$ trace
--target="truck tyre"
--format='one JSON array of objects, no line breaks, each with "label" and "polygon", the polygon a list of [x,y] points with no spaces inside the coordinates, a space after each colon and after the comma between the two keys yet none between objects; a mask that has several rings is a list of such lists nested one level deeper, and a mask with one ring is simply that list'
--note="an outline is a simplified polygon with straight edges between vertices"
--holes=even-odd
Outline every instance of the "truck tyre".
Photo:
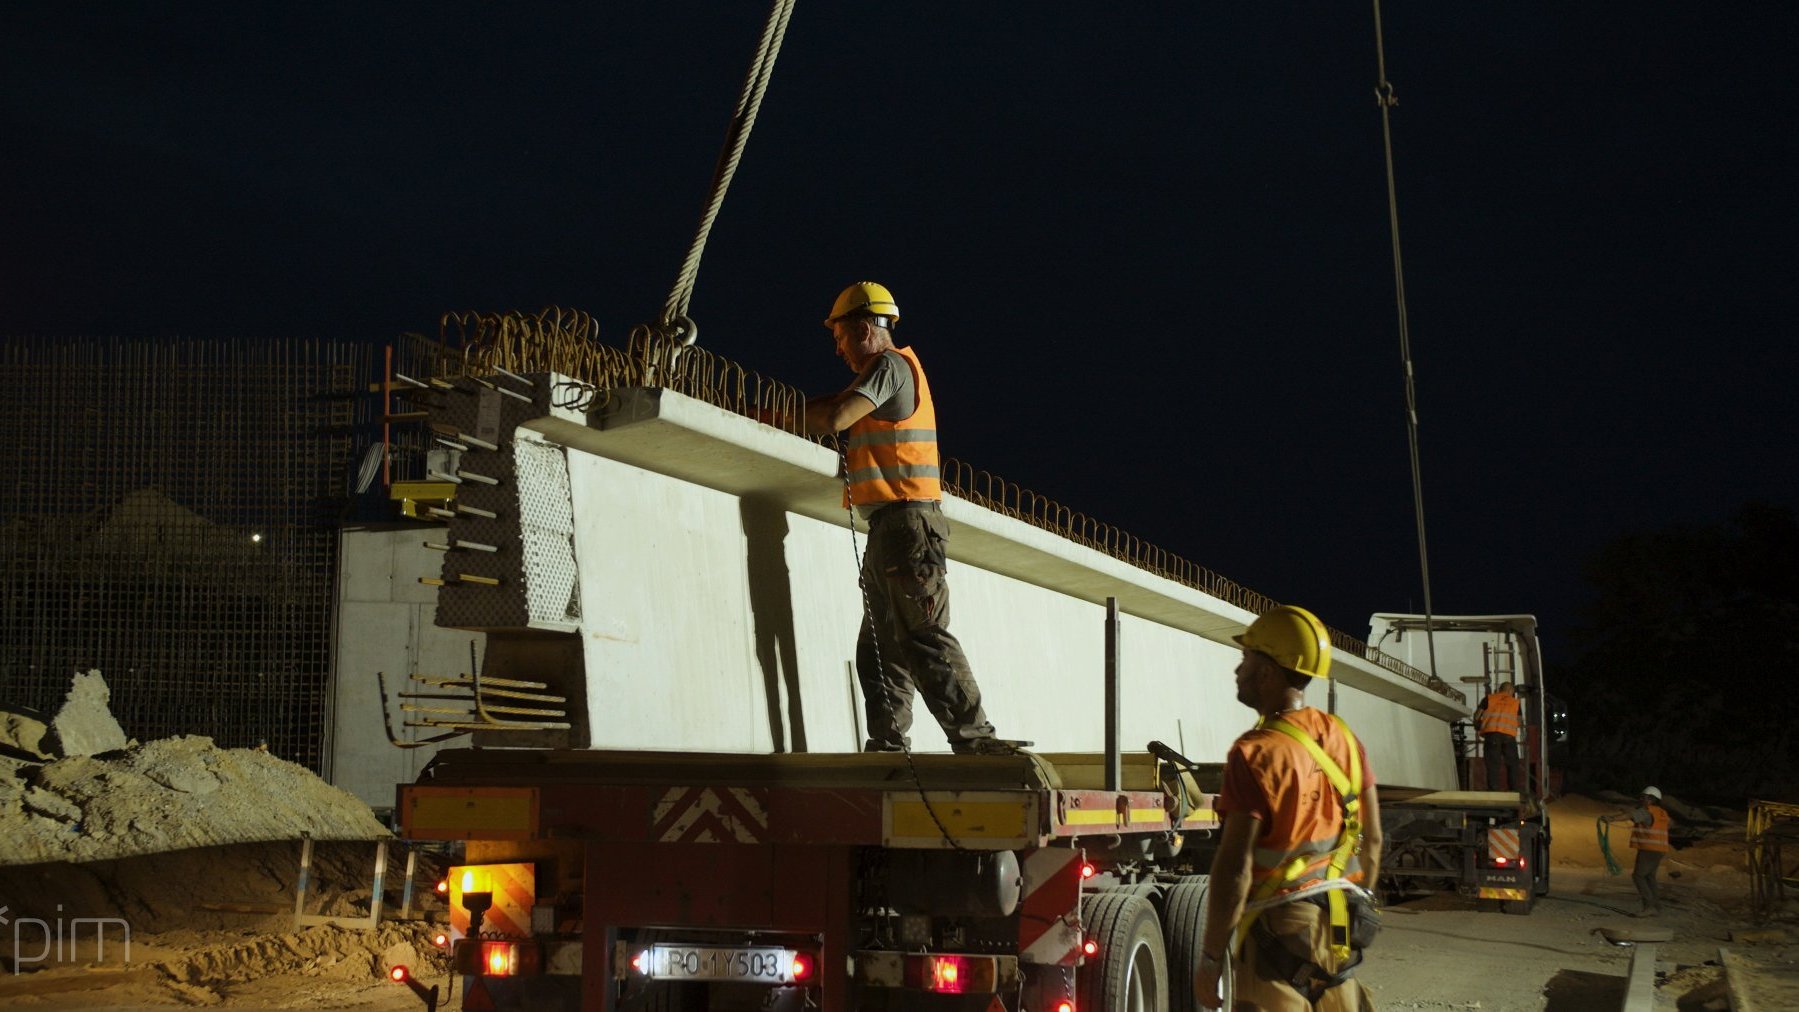
[{"label": "truck tyre", "polygon": [[1087,935],[1099,945],[1099,953],[1078,969],[1078,1008],[1086,1012],[1157,1012],[1168,1007],[1169,983],[1164,937],[1154,908],[1146,898],[1126,893],[1103,892],[1082,899],[1082,919]]},{"label": "truck tyre", "polygon": [[[1169,1004],[1170,1012],[1199,1012],[1204,1007],[1199,1004],[1193,985],[1202,953],[1209,875],[1182,876],[1170,887],[1163,904],[1163,926],[1166,937],[1171,994]],[[1224,1010],[1232,1007],[1234,998],[1227,952],[1221,983]]]}]

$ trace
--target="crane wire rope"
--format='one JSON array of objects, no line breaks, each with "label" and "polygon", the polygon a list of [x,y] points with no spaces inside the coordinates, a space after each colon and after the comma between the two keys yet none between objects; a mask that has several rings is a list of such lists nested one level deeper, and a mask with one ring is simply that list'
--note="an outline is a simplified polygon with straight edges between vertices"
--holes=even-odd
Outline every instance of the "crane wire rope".
[{"label": "crane wire rope", "polygon": [[758,115],[796,0],[774,0],[733,112],[715,170],[709,195],[694,237],[658,321],[638,328],[687,348],[697,342],[697,326],[688,314],[705,246]]},{"label": "crane wire rope", "polygon": [[1380,0],[1373,0],[1373,7],[1378,76],[1376,98],[1380,109],[1385,160],[1385,175],[1395,288],[1398,332],[1403,367],[1410,463],[1428,649],[1431,678],[1437,677],[1433,630],[1434,618],[1429,568],[1419,443],[1419,428],[1414,366],[1411,352],[1398,212],[1390,111],[1397,103],[1395,91],[1387,77]]}]

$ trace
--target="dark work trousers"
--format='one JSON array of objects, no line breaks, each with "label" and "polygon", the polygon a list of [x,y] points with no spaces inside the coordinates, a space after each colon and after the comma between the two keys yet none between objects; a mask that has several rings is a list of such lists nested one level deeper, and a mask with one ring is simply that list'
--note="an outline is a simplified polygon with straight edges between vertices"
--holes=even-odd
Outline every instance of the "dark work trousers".
[{"label": "dark work trousers", "polygon": [[[1521,793],[1527,792],[1516,738],[1502,733],[1490,732],[1482,735],[1487,791],[1508,790]],[[1506,786],[1501,786],[1499,777],[1502,761],[1508,778]]]},{"label": "dark work trousers", "polygon": [[958,640],[948,631],[949,597],[946,575],[947,522],[936,505],[888,507],[872,515],[863,569],[868,604],[857,646],[857,673],[864,694],[867,720],[867,750],[893,750],[908,747],[915,686],[955,751],[995,734],[983,711],[980,691]]},{"label": "dark work trousers", "polygon": [[1643,904],[1644,911],[1651,913],[1659,913],[1659,898],[1656,881],[1658,869],[1665,852],[1641,850],[1637,850],[1632,874],[1632,878]]}]

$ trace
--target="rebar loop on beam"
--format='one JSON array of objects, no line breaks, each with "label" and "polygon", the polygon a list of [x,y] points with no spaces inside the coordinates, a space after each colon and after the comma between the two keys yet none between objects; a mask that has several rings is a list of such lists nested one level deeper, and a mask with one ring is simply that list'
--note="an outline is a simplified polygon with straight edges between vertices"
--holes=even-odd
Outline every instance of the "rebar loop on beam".
[{"label": "rebar loop on beam", "polygon": [[[615,389],[653,386],[668,389],[803,437],[804,393],[697,346],[685,346],[636,334],[621,348],[601,343],[594,319],[581,311],[551,306],[536,314],[460,312],[442,316],[435,359],[443,373],[432,381],[451,385],[463,378],[558,372],[568,379],[548,393],[554,405],[590,413]],[[1208,569],[1000,477],[952,458],[942,461],[943,487],[950,494],[1019,520],[1259,615],[1280,603]],[[1445,697],[1466,703],[1465,693],[1336,629],[1328,630],[1336,649],[1361,657]]]}]

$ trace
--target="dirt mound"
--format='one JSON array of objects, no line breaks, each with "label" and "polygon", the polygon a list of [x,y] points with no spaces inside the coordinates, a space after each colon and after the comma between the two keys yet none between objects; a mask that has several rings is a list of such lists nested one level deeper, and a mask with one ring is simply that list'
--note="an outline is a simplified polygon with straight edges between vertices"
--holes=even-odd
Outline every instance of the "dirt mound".
[{"label": "dirt mound", "polygon": [[[446,973],[447,957],[430,939],[447,917],[443,902],[432,890],[446,856],[423,852],[409,921],[398,922],[406,855],[395,847],[385,871],[384,922],[374,930],[325,925],[295,929],[292,914],[301,847],[295,840],[167,852],[108,861],[0,867],[0,986],[0,1006],[29,1003],[36,1007],[89,1009],[181,1005],[263,1008],[345,1007],[416,1009],[419,1003],[384,977],[388,968],[403,964],[422,977]],[[371,907],[374,843],[331,842],[316,845],[309,877],[307,912],[364,918]],[[66,946],[51,945],[52,936],[64,938]]]},{"label": "dirt mound", "polygon": [[389,834],[359,799],[329,785],[302,767],[255,749],[218,749],[209,737],[183,736],[136,745],[120,752],[66,758],[39,763],[0,756],[0,864],[27,864],[55,861],[88,861],[223,844],[290,839],[309,834],[317,839],[375,839]]}]

